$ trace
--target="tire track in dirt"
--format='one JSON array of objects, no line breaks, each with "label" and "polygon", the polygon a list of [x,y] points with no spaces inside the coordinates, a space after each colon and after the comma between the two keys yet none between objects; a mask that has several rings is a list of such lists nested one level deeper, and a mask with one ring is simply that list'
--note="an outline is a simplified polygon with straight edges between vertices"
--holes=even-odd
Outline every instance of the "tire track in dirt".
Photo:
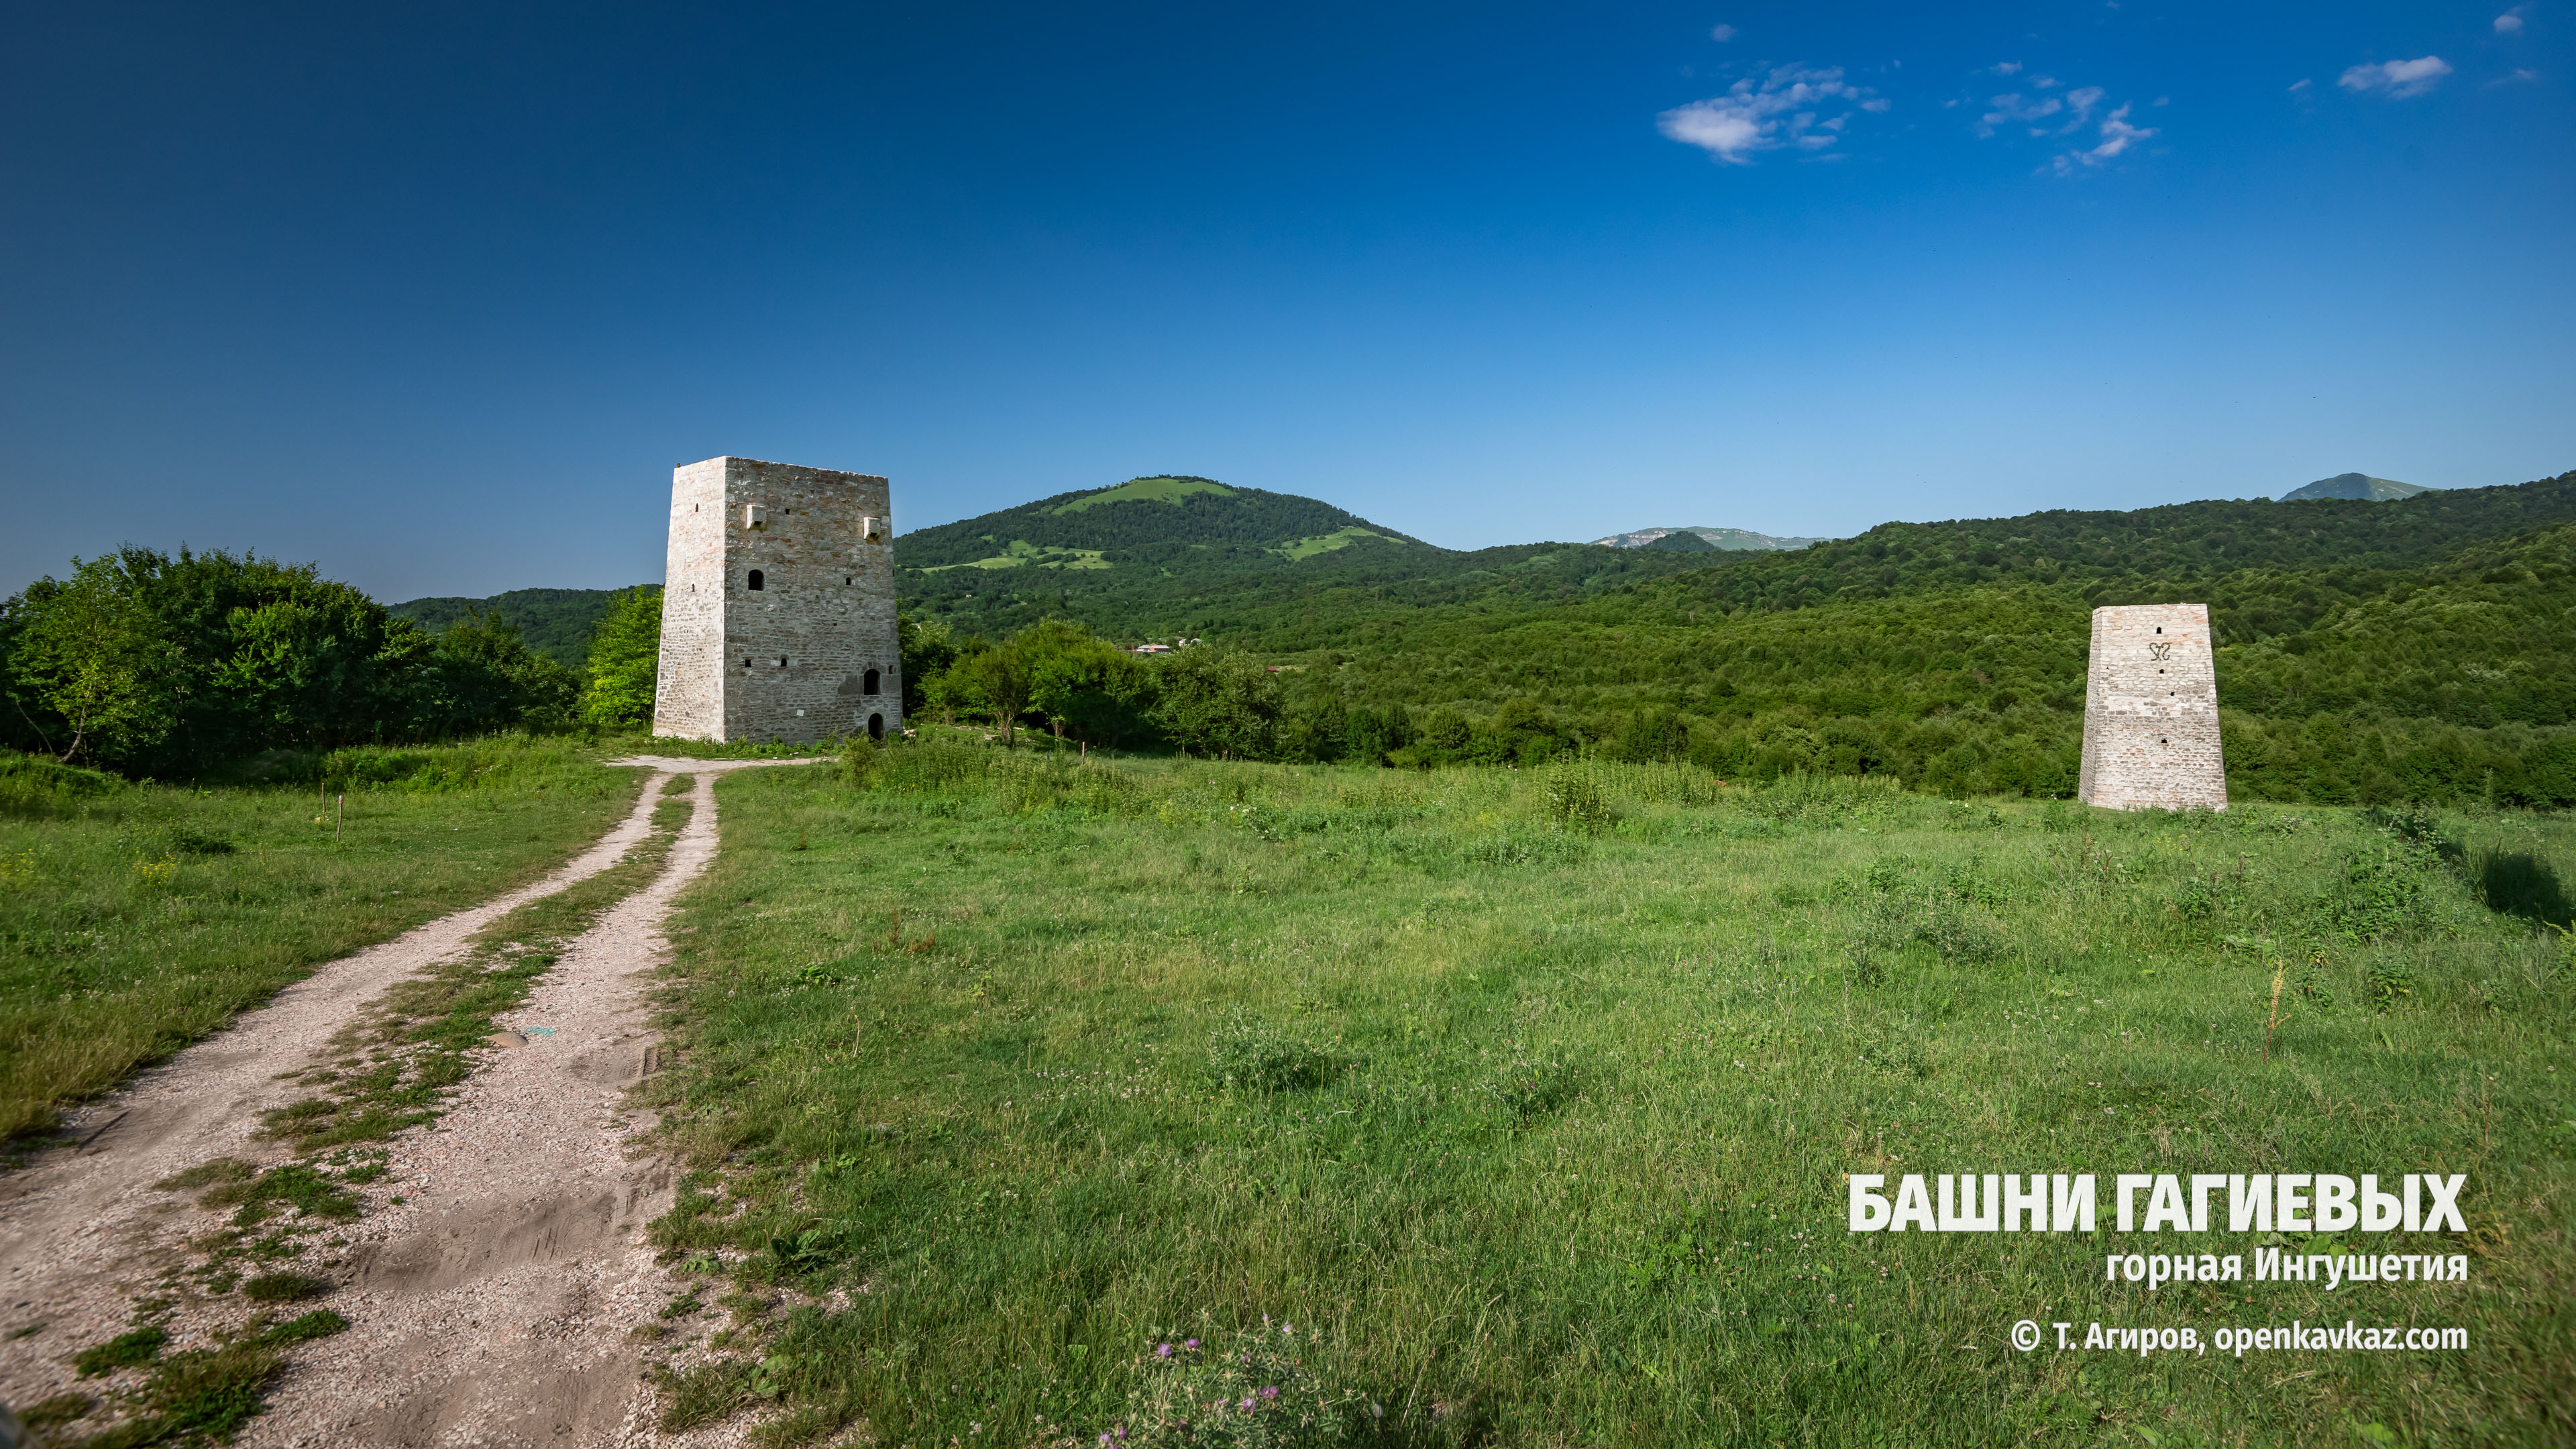
[{"label": "tire track in dirt", "polygon": [[[75,1388],[69,1354],[126,1328],[135,1301],[188,1258],[187,1238],[213,1221],[151,1184],[214,1157],[281,1162],[289,1150],[260,1134],[261,1115],[304,1094],[282,1075],[310,1065],[386,988],[465,949],[471,937],[510,911],[608,869],[644,840],[670,775],[692,774],[691,817],[654,882],[605,911],[538,983],[511,1023],[546,1028],[519,1047],[489,1050],[431,1126],[399,1134],[364,1220],[333,1235],[343,1286],[327,1302],[354,1322],[346,1333],[299,1348],[266,1413],[246,1426],[245,1445],[658,1444],[632,1327],[652,1321],[675,1289],[641,1241],[645,1225],[668,1205],[673,1177],[662,1163],[632,1155],[651,1115],[621,1110],[622,1091],[650,1071],[649,974],[668,950],[660,929],[675,896],[711,862],[717,843],[714,777],[737,767],[801,761],[641,760],[653,773],[632,816],[552,877],[333,964],[84,1113],[73,1129],[90,1137],[0,1182],[0,1287],[16,1321],[43,1320],[42,1335],[0,1343],[0,1398],[23,1405]],[[209,1334],[226,1315],[181,1309],[170,1321],[174,1347]]]},{"label": "tire track in dirt", "polygon": [[653,1068],[649,972],[668,952],[661,928],[675,896],[706,868],[718,845],[713,769],[695,772],[692,815],[658,880],[608,910],[539,981],[512,1024],[551,1030],[493,1054],[431,1128],[395,1139],[390,1177],[408,1201],[372,1216],[354,1231],[353,1282],[332,1300],[355,1326],[311,1347],[242,1442],[248,1446],[659,1445],[635,1327],[652,1322],[680,1285],[656,1265],[643,1231],[669,1204],[675,1177],[666,1163],[634,1155],[652,1114],[625,1106],[623,1093]]}]

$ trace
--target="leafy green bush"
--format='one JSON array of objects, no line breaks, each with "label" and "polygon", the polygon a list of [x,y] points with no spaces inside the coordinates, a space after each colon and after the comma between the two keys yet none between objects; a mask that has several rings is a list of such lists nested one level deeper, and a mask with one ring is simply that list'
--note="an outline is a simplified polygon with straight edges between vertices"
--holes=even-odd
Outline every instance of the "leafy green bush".
[{"label": "leafy green bush", "polygon": [[2439,859],[2431,849],[2406,839],[2391,839],[2384,843],[2366,844],[2345,854],[2339,881],[2319,898],[2315,911],[2319,926],[2326,931],[2369,939],[2423,931],[2431,925],[2434,905],[2432,883]]},{"label": "leafy green bush", "polygon": [[107,773],[63,764],[0,747],[0,814],[30,817],[54,815],[109,795],[123,787],[124,782]]},{"label": "leafy green bush", "polygon": [[1541,779],[1541,804],[1548,817],[1565,830],[1586,835],[1597,835],[1607,832],[1616,821],[1597,771],[1587,763],[1566,757],[1549,762]]}]

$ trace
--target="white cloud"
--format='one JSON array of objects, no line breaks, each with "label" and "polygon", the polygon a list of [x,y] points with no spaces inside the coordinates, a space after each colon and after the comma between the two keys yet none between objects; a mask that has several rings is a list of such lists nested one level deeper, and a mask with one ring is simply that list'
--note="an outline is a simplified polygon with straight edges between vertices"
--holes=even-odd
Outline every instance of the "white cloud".
[{"label": "white cloud", "polygon": [[[1980,117],[1976,133],[1979,137],[1991,137],[2003,125],[2032,123],[2058,114],[2065,109],[2065,102],[2058,98],[2049,98],[2033,103],[2017,92],[1991,96],[1989,104],[1992,108]],[[2046,135],[2046,130],[2033,126],[2032,135]]]},{"label": "white cloud", "polygon": [[2296,94],[2312,89],[2312,79],[2302,78],[2285,89],[2290,93]]},{"label": "white cloud", "polygon": [[1991,74],[2008,76],[2019,73],[2023,68],[2020,62],[2001,62],[1989,68]]},{"label": "white cloud", "polygon": [[2158,129],[2136,127],[2127,121],[2131,106],[2124,104],[2105,117],[2101,123],[2099,144],[2087,150],[2064,153],[2052,159],[2052,169],[2059,176],[2076,174],[2083,169],[2102,166],[2137,144],[2159,134]]},{"label": "white cloud", "polygon": [[2524,68],[2517,68],[2508,75],[2489,82],[2489,86],[2492,86],[2539,80],[2539,72]]},{"label": "white cloud", "polygon": [[2520,12],[2523,6],[2496,16],[2493,21],[2493,29],[2497,34],[2512,34],[2520,32],[2525,26]]},{"label": "white cloud", "polygon": [[1731,41],[1737,33],[1736,28],[1730,24],[1719,24],[1713,28],[1710,33],[1713,40],[1722,43]]},{"label": "white cloud", "polygon": [[[1759,81],[1740,80],[1725,94],[1666,111],[1657,118],[1658,131],[1670,139],[1702,148],[1720,162],[1748,165],[1756,152],[1789,147],[1812,154],[1835,144],[1853,108],[1874,113],[1888,109],[1889,103],[1866,88],[1845,83],[1842,70],[1780,66]],[[1828,107],[1841,107],[1829,118],[1824,115]]]},{"label": "white cloud", "polygon": [[2452,73],[2454,68],[2437,56],[2428,55],[2419,59],[2352,66],[2343,73],[2338,82],[2342,87],[2360,94],[2380,94],[2392,99],[2408,98],[2428,92],[2443,77]]}]

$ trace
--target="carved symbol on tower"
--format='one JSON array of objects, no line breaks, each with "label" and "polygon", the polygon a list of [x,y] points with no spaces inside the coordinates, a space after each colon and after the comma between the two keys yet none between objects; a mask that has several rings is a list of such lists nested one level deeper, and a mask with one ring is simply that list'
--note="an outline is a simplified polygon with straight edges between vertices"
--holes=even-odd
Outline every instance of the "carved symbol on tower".
[{"label": "carved symbol on tower", "polygon": [[2168,661],[2171,656],[2172,643],[2166,642],[2154,642],[2149,645],[2151,661],[2159,662]]}]

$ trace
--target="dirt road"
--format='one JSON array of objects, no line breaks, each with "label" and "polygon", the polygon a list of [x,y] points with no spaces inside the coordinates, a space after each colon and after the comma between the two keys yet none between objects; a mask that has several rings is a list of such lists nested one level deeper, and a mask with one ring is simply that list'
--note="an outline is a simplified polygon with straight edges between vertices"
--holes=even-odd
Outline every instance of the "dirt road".
[{"label": "dirt road", "polygon": [[[332,1037],[397,982],[462,952],[473,935],[517,907],[609,869],[644,840],[670,774],[693,775],[690,817],[652,883],[607,910],[565,952],[508,1021],[525,1043],[485,1049],[436,1122],[394,1138],[388,1172],[363,1188],[364,1214],[309,1246],[304,1259],[339,1286],[319,1303],[351,1320],[347,1332],[296,1347],[265,1413],[244,1428],[244,1445],[661,1445],[631,1330],[651,1322],[678,1289],[643,1246],[644,1226],[669,1203],[671,1173],[638,1146],[651,1118],[622,1106],[623,1092],[654,1065],[645,999],[672,901],[716,852],[715,775],[758,762],[634,759],[655,771],[631,816],[549,879],[332,964],[85,1112],[71,1125],[81,1142],[0,1180],[0,1299],[12,1328],[41,1322],[39,1332],[0,1341],[0,1399],[20,1407],[101,1385],[77,1380],[70,1356],[148,1319],[168,1329],[168,1353],[209,1345],[246,1318],[240,1296],[196,1294],[176,1275],[222,1215],[152,1185],[216,1157],[273,1166],[291,1153],[259,1132],[262,1115],[307,1094],[285,1076],[314,1064]],[[89,1432],[115,1411],[112,1403],[71,1428]],[[728,1443],[732,1434],[700,1432],[688,1444]]]}]

